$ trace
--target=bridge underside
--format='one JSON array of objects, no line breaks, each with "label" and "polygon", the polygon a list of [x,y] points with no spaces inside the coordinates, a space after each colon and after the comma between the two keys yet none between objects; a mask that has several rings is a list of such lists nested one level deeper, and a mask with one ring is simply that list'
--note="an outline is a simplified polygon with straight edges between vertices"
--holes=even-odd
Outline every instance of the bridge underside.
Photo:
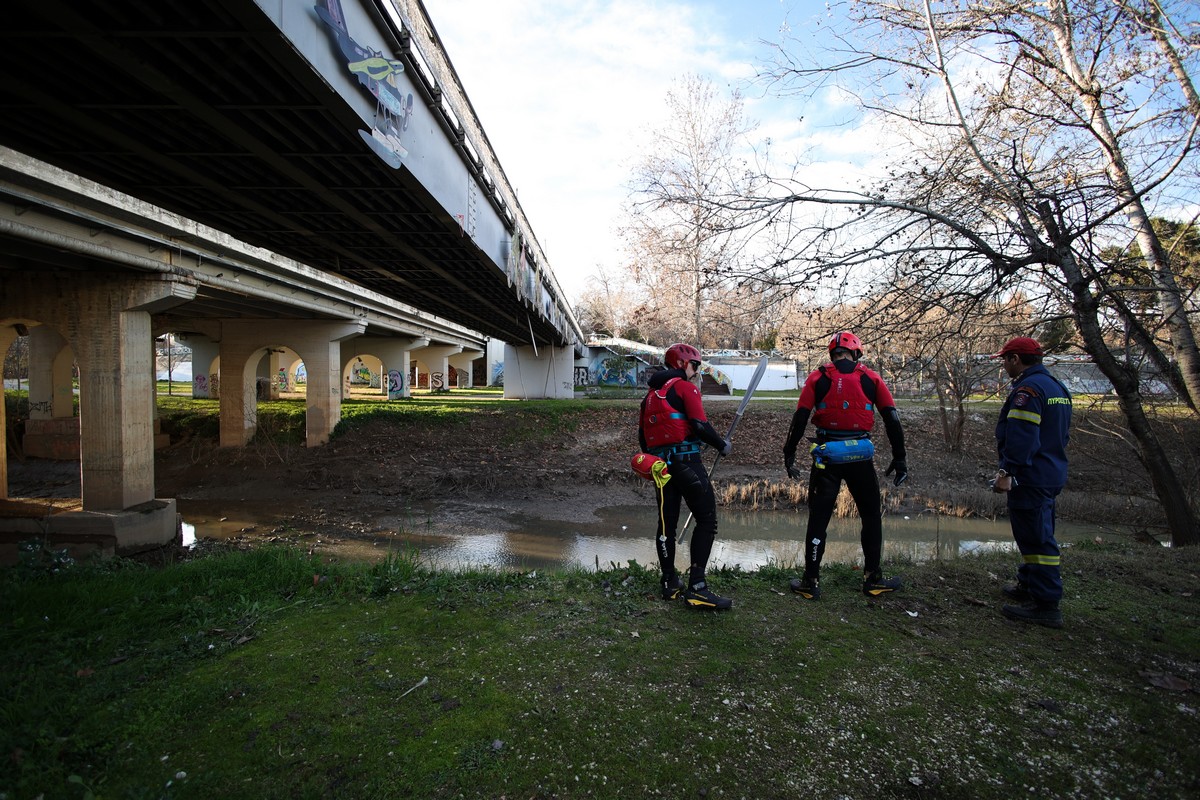
[{"label": "bridge underside", "polygon": [[359,136],[360,118],[310,67],[252,0],[165,3],[160,0],[113,0],[87,5],[61,0],[16,0],[6,4],[0,37],[0,142],[11,148],[235,236],[485,334],[517,344],[566,345],[562,331],[514,293],[507,278],[407,168],[386,167]]},{"label": "bridge underside", "polygon": [[[541,262],[508,186],[498,193],[498,166],[480,157],[448,111],[436,82],[410,81],[416,103],[405,162],[390,165],[363,134],[376,99],[359,87],[316,5],[328,12],[336,0],[208,0],[204,2],[13,0],[5,4],[0,38],[0,354],[19,336],[29,337],[31,422],[72,423],[72,363],[77,366],[81,510],[53,517],[63,535],[93,537],[118,549],[163,543],[177,528],[174,501],[155,498],[153,337],[163,331],[199,333],[221,368],[221,445],[243,445],[253,433],[257,369],[269,361],[272,375],[280,345],[296,350],[308,370],[307,443],[324,442],[338,419],[344,364],[351,353],[370,354],[400,377],[418,360],[443,371],[482,354],[481,334],[508,342],[514,381],[532,396],[570,396],[571,319],[541,273],[507,269],[505,243]],[[418,71],[402,35],[388,40],[377,0],[349,0],[353,35],[398,44],[380,60],[390,69],[405,58],[404,79]],[[0,539],[48,529],[43,519],[0,524]],[[0,501],[7,496],[7,462],[0,444]],[[416,0],[400,0],[404,8],[424,14]],[[267,13],[290,22],[287,34]],[[530,278],[514,292],[515,274]]]}]

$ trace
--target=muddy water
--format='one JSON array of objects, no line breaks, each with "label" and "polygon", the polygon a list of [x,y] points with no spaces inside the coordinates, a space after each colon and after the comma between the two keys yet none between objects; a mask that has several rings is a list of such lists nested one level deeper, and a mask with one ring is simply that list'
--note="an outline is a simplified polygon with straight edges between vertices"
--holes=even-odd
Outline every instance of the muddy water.
[{"label": "muddy water", "polygon": [[[248,514],[218,518],[184,510],[184,544],[189,545],[204,539],[238,539],[251,542],[277,540],[300,543],[316,553],[348,559],[373,561],[395,552],[416,553],[423,563],[437,567],[489,566],[508,569],[525,569],[576,566],[591,568],[627,564],[631,559],[645,565],[655,563],[653,506],[610,506],[569,521],[492,508],[462,506],[448,513],[444,503],[436,511],[416,509],[399,516],[381,517],[374,525],[336,532],[310,532],[263,521]],[[983,550],[1015,551],[1008,522],[922,515],[886,517],[884,523],[885,560],[890,557],[917,562],[950,558]],[[805,518],[804,512],[741,512],[720,510],[719,534],[709,563],[751,569],[768,564],[801,564]],[[825,563],[861,564],[858,519],[834,519],[828,530]],[[1059,524],[1058,538],[1063,544],[1097,535],[1096,528]],[[679,567],[687,566],[687,543],[679,546]]]}]

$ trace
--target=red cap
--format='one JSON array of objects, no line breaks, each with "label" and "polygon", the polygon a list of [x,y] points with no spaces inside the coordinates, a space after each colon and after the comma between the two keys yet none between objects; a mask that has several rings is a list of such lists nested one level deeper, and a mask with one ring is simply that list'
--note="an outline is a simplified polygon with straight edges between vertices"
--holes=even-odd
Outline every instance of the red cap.
[{"label": "red cap", "polygon": [[994,358],[1000,358],[1010,354],[1044,355],[1041,346],[1036,340],[1029,337],[1016,337],[1008,341],[999,352],[991,356]]}]

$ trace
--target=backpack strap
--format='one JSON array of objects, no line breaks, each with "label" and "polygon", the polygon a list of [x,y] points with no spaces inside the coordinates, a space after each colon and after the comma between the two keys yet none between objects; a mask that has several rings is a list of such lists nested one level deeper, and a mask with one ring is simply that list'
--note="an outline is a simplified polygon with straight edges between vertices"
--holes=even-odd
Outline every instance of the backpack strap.
[{"label": "backpack strap", "polygon": [[832,386],[832,380],[829,376],[826,370],[826,366],[822,365],[817,368],[821,375],[814,387],[814,403],[813,408],[816,410],[824,407],[822,400]]},{"label": "backpack strap", "polygon": [[[667,397],[669,391],[675,382],[682,380],[682,378],[674,377],[665,382],[660,391],[655,392],[656,396],[672,408],[675,408],[670,403]],[[684,414],[680,411],[674,411],[667,416],[672,419],[684,419]]]}]

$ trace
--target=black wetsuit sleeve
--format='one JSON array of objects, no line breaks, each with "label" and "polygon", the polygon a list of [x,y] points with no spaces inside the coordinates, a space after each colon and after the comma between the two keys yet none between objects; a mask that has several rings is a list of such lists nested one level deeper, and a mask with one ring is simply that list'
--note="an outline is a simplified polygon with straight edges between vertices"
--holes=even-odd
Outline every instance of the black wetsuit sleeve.
[{"label": "black wetsuit sleeve", "polygon": [[906,460],[906,451],[903,431],[897,409],[893,407],[882,409],[880,413],[884,423],[887,436],[891,445],[893,459],[900,460]]},{"label": "black wetsuit sleeve", "polygon": [[810,409],[798,407],[794,413],[790,428],[786,439],[783,448],[784,455],[788,457],[794,457],[798,445],[808,421],[811,412]]},{"label": "black wetsuit sleeve", "polygon": [[723,450],[725,443],[725,439],[712,426],[708,421],[702,421],[691,419],[690,422],[693,430],[703,442],[719,450]]},{"label": "black wetsuit sleeve", "polygon": [[647,442],[645,438],[642,422],[644,418],[644,411],[646,403],[646,398],[643,399],[639,408],[638,421],[638,438],[640,451],[645,453],[648,449]]}]

